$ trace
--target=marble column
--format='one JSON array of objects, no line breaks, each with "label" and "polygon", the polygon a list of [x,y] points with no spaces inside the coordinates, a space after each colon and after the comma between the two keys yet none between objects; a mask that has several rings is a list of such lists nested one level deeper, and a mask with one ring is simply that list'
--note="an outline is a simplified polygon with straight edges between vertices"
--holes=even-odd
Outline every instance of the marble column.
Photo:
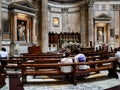
[{"label": "marble column", "polygon": [[42,35],[42,52],[48,52],[49,51],[49,47],[48,40],[49,42],[48,38],[49,40],[48,35],[48,0],[42,0],[42,33],[41,31]]},{"label": "marble column", "polygon": [[85,13],[86,13],[85,9],[82,9],[80,13],[80,21],[81,21],[80,25],[81,29],[80,27],[81,39],[82,47],[86,47],[86,26],[87,28],[86,23],[86,17]]},{"label": "marble column", "polygon": [[120,26],[119,28],[120,23],[119,19],[120,21],[120,17],[119,10],[116,10],[115,13],[115,46],[116,48],[119,47],[119,36],[120,32],[119,34]]},{"label": "marble column", "polygon": [[88,6],[89,7],[88,10],[88,42],[89,44],[88,45],[90,46],[90,42],[92,42],[92,46],[94,46],[94,30],[93,26],[94,28],[93,19],[93,13],[94,15],[93,8],[94,0],[87,0]]},{"label": "marble column", "polygon": [[0,0],[0,49],[2,46],[2,34],[1,36],[2,30],[1,32],[2,29],[1,24],[2,14],[1,16],[2,12],[1,14],[2,10],[1,12],[2,4],[2,0]]},{"label": "marble column", "polygon": [[35,26],[36,24],[36,20],[35,16],[31,17],[33,18],[33,31],[32,29],[33,33],[32,31],[33,35],[32,37],[33,39],[33,43],[36,44],[37,44],[37,40],[36,42],[37,39],[36,34],[36,30]]}]

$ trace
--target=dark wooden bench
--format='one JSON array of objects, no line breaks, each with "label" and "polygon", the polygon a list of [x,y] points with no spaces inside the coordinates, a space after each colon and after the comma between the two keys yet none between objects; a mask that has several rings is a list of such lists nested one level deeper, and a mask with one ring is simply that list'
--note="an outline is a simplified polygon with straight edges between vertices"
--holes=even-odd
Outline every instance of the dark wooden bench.
[{"label": "dark wooden bench", "polygon": [[58,54],[54,53],[50,54],[52,53],[42,53],[40,54],[21,54],[21,56],[32,56],[45,57],[56,57],[60,58],[63,57],[63,54]]},{"label": "dark wooden bench", "polygon": [[9,59],[18,60],[23,60],[24,61],[29,60],[42,59],[40,60],[46,59],[44,60],[49,59],[61,59],[63,57],[59,56],[41,56],[37,55],[39,56],[35,55],[36,56],[32,55],[34,56],[30,55],[32,56],[19,56],[15,57],[13,56],[9,57]]},{"label": "dark wooden bench", "polygon": [[1,66],[0,69],[0,88],[2,88],[5,84],[5,74],[1,72]]},{"label": "dark wooden bench", "polygon": [[[61,64],[57,63],[53,63],[41,64],[39,63],[35,64],[37,63],[33,64],[27,63],[23,63],[21,69],[22,67],[22,84],[28,83],[27,82],[27,76],[30,75],[37,76],[35,75],[42,76],[51,76],[49,77],[56,76],[60,76],[61,77],[62,76],[69,75],[73,76],[73,72],[66,73],[62,72],[61,71],[59,68],[61,66],[73,66],[73,62],[71,65],[71,63],[65,64],[59,63]],[[72,80],[73,82],[73,79],[71,76]],[[38,70],[35,69],[36,67],[37,69]],[[61,79],[58,81],[59,82]]]},{"label": "dark wooden bench", "polygon": [[[66,64],[50,63],[45,64],[41,63],[34,64],[28,63],[23,63],[22,66],[22,82],[23,84],[27,83],[26,77],[29,75],[33,75],[34,76],[38,75],[42,76],[44,75],[49,76],[54,75],[52,76],[57,76],[66,75],[66,73],[61,72],[58,68],[58,67],[63,66],[73,66],[73,72],[67,73],[68,75],[72,75],[72,82],[75,86],[77,83],[77,75],[79,75],[87,73],[100,71],[104,70],[108,70],[109,73],[108,74],[109,78],[110,77],[118,78],[118,76],[116,72],[116,59],[114,58],[110,58],[112,59],[106,59],[94,61],[86,62],[82,62],[70,64]],[[89,69],[83,70],[79,70],[76,68],[80,65],[94,65],[96,66]],[[101,64],[99,67],[98,64]],[[30,69],[31,71],[28,70]],[[46,69],[48,70],[43,70]],[[37,67],[37,71],[36,69]]]},{"label": "dark wooden bench", "polygon": [[[83,62],[75,63],[75,65],[74,70],[75,68],[74,73],[74,77],[73,81],[74,79],[74,84],[77,84],[77,77],[76,79],[77,75],[78,75],[87,73],[100,71],[104,70],[108,70],[109,73],[108,74],[109,77],[119,78],[118,77],[116,70],[116,59],[114,58],[110,58],[112,59],[106,59],[95,61],[87,62]],[[85,70],[80,70],[75,67],[78,67],[80,65],[89,65],[89,66],[93,65],[96,66]],[[97,65],[102,64],[99,66]]]},{"label": "dark wooden bench", "polygon": [[[5,76],[21,76],[21,72],[17,73],[19,72],[14,72],[18,69],[21,69],[21,63],[24,61],[19,59],[20,60],[15,59],[17,60],[10,59],[6,59],[7,65],[0,65],[0,67],[3,67],[7,69],[4,71]],[[12,70],[10,72],[6,72],[9,70]],[[2,61],[1,59],[0,62]]]}]

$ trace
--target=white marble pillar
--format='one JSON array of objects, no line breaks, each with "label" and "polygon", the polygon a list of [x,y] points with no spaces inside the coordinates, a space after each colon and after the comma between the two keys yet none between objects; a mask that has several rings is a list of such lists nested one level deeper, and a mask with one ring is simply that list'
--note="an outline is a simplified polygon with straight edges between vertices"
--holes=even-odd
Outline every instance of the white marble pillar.
[{"label": "white marble pillar", "polygon": [[119,47],[119,40],[120,42],[119,38],[120,40],[119,36],[118,38],[116,37],[120,35],[119,31],[120,29],[119,24],[120,26],[120,20],[119,22],[120,18],[119,10],[116,10],[115,13],[115,46],[116,48]]},{"label": "white marble pillar", "polygon": [[1,24],[2,12],[1,14],[2,10],[1,12],[2,4],[2,0],[0,0],[0,49],[2,46],[2,34],[1,36],[2,32],[1,30],[2,30]]},{"label": "white marble pillar", "polygon": [[48,34],[48,0],[42,0],[42,33],[41,31],[42,35],[42,52],[48,52],[49,51],[49,47],[48,44],[49,46],[48,41],[49,41]]},{"label": "white marble pillar", "polygon": [[89,44],[88,45],[90,46],[90,42],[92,42],[92,47],[94,44],[94,30],[93,26],[94,28],[93,21],[93,13],[94,15],[93,8],[94,0],[87,0],[89,8],[88,9],[88,42]]}]

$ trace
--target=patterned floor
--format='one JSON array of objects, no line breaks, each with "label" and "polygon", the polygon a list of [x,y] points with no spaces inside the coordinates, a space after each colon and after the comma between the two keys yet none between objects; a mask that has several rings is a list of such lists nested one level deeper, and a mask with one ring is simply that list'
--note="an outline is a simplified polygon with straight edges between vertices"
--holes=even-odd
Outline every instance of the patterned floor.
[{"label": "patterned floor", "polygon": [[[112,78],[108,78],[106,77],[107,73],[108,72],[103,71],[105,72],[100,72],[100,74],[92,75],[85,80],[81,80],[76,86],[72,84],[32,84],[34,85],[29,84],[25,84],[24,86],[24,90],[103,90],[108,88],[113,87],[117,85],[120,85],[120,73],[118,73],[119,77],[119,79]],[[6,85],[2,88],[0,90],[9,90],[9,78],[7,78],[6,81]],[[39,77],[38,79],[33,79],[32,77],[28,77],[28,81],[35,81],[33,80],[39,81]],[[44,80],[46,79],[41,79]]]}]

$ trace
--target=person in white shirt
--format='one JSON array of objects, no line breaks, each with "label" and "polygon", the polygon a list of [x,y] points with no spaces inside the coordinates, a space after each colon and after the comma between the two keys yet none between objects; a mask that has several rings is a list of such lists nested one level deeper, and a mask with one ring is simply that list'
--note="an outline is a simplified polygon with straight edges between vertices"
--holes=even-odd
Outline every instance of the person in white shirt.
[{"label": "person in white shirt", "polygon": [[[70,52],[65,52],[65,57],[61,59],[60,63],[73,63],[73,62],[72,58],[70,58]],[[61,72],[63,72],[68,73],[72,71],[72,66],[61,66],[60,69],[61,67]]]},{"label": "person in white shirt", "polygon": [[[4,48],[1,48],[0,55],[1,61],[1,65],[7,65],[6,59],[8,58],[8,51],[7,53],[6,48],[2,47]],[[2,72],[6,71],[4,70],[4,66],[1,66],[1,72]]]},{"label": "person in white shirt", "polygon": [[[75,56],[74,57],[74,61],[75,63],[80,62],[86,62],[86,58],[84,54],[80,53],[80,50],[78,48],[74,49],[74,51]],[[88,65],[79,65],[78,69],[79,69],[82,70],[80,69],[84,70],[90,68]]]},{"label": "person in white shirt", "polygon": [[117,59],[117,63],[120,69],[120,47],[118,47],[117,52],[115,54],[115,58]]},{"label": "person in white shirt", "polygon": [[[74,50],[75,57],[74,55],[74,61],[75,63],[80,62],[86,62],[86,58],[84,54],[80,53],[80,49],[76,48]],[[90,66],[86,65],[80,65],[76,67],[76,70],[85,70],[90,68]],[[90,75],[89,73],[82,73],[84,74],[80,74],[80,77],[84,79],[86,77]]]},{"label": "person in white shirt", "polygon": [[[70,55],[71,53],[67,51],[65,53],[65,57],[61,59],[60,63],[73,63],[73,59],[69,57],[71,56]],[[61,71],[62,72],[67,73],[72,72],[73,69],[72,66],[62,66],[60,67]],[[65,80],[70,80],[71,76],[69,75],[65,75]]]}]

